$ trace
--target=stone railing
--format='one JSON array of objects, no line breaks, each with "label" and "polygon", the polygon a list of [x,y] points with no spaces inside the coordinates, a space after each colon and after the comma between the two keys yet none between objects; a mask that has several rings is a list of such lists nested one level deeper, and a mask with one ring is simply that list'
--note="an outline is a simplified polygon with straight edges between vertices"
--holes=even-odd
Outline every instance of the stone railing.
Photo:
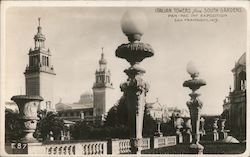
[{"label": "stone railing", "polygon": [[[12,151],[11,154],[27,154],[48,155],[99,155],[114,154],[112,155],[125,154],[130,154],[131,152],[130,139],[111,139],[107,141],[55,141],[39,143],[29,143],[27,146],[27,151],[26,149],[23,153]],[[157,148],[170,146],[175,145],[176,145],[176,136],[169,136],[165,137],[155,137],[151,139],[149,138],[143,138],[142,143],[142,150]]]},{"label": "stone railing", "polygon": [[131,152],[130,147],[131,149],[130,144],[130,140],[128,139],[111,139],[108,143],[108,153],[111,154],[127,154]]},{"label": "stone railing", "polygon": [[150,138],[143,138],[142,143],[142,150],[150,149]]},{"label": "stone railing", "polygon": [[167,136],[165,137],[154,137],[153,148],[159,148],[169,146],[176,145],[176,136]]},{"label": "stone railing", "polygon": [[52,155],[96,155],[107,154],[107,143],[106,141],[88,142],[79,141],[78,143],[62,143],[44,144],[41,146],[45,148],[45,153],[43,154]]}]

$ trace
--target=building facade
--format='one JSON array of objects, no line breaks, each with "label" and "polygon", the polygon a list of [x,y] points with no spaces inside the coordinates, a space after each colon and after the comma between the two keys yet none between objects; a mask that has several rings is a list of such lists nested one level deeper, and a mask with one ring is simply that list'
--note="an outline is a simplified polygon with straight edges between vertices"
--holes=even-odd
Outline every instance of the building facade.
[{"label": "building facade", "polygon": [[168,109],[158,101],[158,100],[157,98],[156,102],[154,102],[146,103],[146,110],[151,116],[154,120],[157,120],[163,122],[167,122],[170,118],[168,111]]},{"label": "building facade", "polygon": [[242,139],[246,139],[246,53],[244,53],[235,64],[234,68],[232,70],[234,78],[234,87],[232,92],[230,88],[230,90],[229,94],[224,101],[223,108],[223,116],[227,118],[227,122],[226,123],[232,134],[238,138]]},{"label": "building facade", "polygon": [[81,94],[79,101],[75,103],[70,104],[66,104],[62,102],[62,100],[55,105],[56,111],[57,111],[59,116],[65,120],[76,122],[79,121],[84,121],[91,122],[91,124],[94,120],[93,113],[93,94],[88,92],[83,92],[85,93]]},{"label": "building facade", "polygon": [[44,98],[44,101],[41,102],[41,109],[46,107],[48,109],[54,110],[53,103],[53,84],[54,78],[56,74],[55,74],[51,59],[51,54],[50,50],[45,48],[45,41],[46,39],[42,32],[42,28],[40,25],[40,17],[39,19],[39,24],[37,29],[37,33],[34,37],[34,44],[35,42],[34,49],[30,48],[28,55],[29,55],[29,63],[26,68],[24,73],[25,77],[26,93],[26,95],[38,95]]},{"label": "building facade", "polygon": [[231,105],[229,112],[229,123],[231,132],[237,137],[240,138],[246,138],[246,53],[244,53],[237,62],[232,70],[234,77],[234,90],[230,93],[230,97]]}]

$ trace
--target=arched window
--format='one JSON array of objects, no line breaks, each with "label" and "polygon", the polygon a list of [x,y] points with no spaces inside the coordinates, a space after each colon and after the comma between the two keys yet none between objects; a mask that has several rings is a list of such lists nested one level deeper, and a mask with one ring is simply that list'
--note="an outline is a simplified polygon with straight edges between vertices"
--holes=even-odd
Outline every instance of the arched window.
[{"label": "arched window", "polygon": [[246,72],[245,71],[241,71],[238,75],[238,81],[237,79],[238,83],[238,89],[240,90],[244,90],[242,91],[246,90]]}]

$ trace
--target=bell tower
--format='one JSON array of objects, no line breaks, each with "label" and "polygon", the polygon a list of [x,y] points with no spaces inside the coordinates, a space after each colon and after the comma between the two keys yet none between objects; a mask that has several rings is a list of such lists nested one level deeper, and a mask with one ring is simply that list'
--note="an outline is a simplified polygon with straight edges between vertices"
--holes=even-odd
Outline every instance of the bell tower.
[{"label": "bell tower", "polygon": [[41,104],[40,108],[44,109],[46,107],[47,110],[54,110],[53,103],[53,83],[55,74],[54,69],[51,62],[51,54],[50,50],[45,48],[45,42],[46,38],[45,37],[42,33],[42,27],[40,26],[40,22],[41,18],[38,18],[38,22],[37,33],[34,37],[34,49],[30,48],[28,55],[29,55],[29,63],[26,68],[24,73],[25,77],[26,93],[26,95],[37,95],[41,96],[45,99],[44,100]]},{"label": "bell tower", "polygon": [[96,118],[99,117],[104,117],[112,106],[114,105],[112,100],[114,99],[113,94],[113,85],[111,81],[111,73],[109,69],[107,69],[107,62],[104,56],[103,49],[102,47],[101,59],[99,61],[99,68],[95,73],[95,82],[93,86],[93,96],[94,100],[93,103],[94,109],[93,114]]}]

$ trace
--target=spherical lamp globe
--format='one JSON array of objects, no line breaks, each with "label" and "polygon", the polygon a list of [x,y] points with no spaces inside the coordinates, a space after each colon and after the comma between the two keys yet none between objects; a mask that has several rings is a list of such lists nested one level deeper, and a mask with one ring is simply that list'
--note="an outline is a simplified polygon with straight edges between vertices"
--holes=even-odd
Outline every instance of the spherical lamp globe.
[{"label": "spherical lamp globe", "polygon": [[139,41],[140,41],[141,37],[143,34],[148,25],[148,21],[146,15],[142,12],[138,10],[129,10],[125,12],[121,19],[121,28],[123,32],[128,38],[130,42]]}]

